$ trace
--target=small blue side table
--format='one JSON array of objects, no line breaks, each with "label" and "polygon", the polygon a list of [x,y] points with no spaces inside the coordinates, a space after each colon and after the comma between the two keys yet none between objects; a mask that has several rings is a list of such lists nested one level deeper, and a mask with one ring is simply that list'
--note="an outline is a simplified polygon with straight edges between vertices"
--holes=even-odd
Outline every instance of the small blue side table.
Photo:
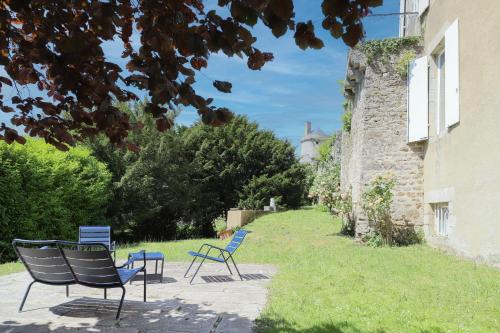
[{"label": "small blue side table", "polygon": [[[145,259],[146,261],[150,261],[154,260],[155,262],[155,275],[158,275],[157,268],[158,270],[158,261],[162,260],[161,261],[160,283],[163,279],[164,257],[163,253],[159,252],[146,252],[145,255]],[[134,262],[137,261],[143,261],[144,257],[143,253],[129,253],[128,258],[128,263],[131,264],[132,268],[134,268]]]}]

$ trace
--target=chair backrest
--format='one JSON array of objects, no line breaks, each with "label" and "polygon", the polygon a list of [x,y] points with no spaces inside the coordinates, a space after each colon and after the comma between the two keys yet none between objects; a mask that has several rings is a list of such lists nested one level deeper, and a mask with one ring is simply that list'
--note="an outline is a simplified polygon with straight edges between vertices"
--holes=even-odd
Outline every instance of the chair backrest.
[{"label": "chair backrest", "polygon": [[78,283],[93,287],[112,287],[122,285],[119,275],[107,247],[102,244],[94,244],[59,241],[35,241],[19,240],[17,239],[12,242],[16,252],[35,281],[50,284],[67,284]]},{"label": "chair backrest", "polygon": [[109,250],[111,242],[111,226],[79,226],[79,243],[95,244],[97,243],[106,245]]},{"label": "chair backrest", "polygon": [[12,243],[17,254],[34,280],[37,281],[48,284],[68,284],[75,283],[74,277],[68,265],[57,246],[57,241],[30,241],[15,239]]},{"label": "chair backrest", "polygon": [[67,263],[74,274],[75,280],[80,284],[95,287],[109,287],[121,285],[121,281],[118,273],[107,247],[102,244],[76,243],[67,242],[58,242],[58,245]]},{"label": "chair backrest", "polygon": [[236,251],[243,241],[248,232],[248,231],[241,229],[235,232],[231,241],[226,247],[225,249],[232,254]]}]

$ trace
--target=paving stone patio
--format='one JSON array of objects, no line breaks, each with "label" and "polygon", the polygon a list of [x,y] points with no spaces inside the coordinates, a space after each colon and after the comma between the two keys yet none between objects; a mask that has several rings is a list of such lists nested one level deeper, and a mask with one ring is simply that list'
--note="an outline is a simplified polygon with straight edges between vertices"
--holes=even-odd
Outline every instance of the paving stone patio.
[{"label": "paving stone patio", "polygon": [[[157,276],[149,277],[147,303],[142,302],[143,283],[139,280],[128,286],[120,320],[114,320],[122,289],[108,289],[108,300],[103,300],[103,291],[79,286],[70,286],[70,298],[65,297],[65,287],[34,284],[22,312],[17,311],[24,292],[32,278],[25,272],[0,277],[0,332],[122,332],[126,333],[185,332],[252,332],[254,321],[265,305],[267,294],[267,285],[277,270],[271,266],[245,264],[238,265],[245,281],[240,281],[236,274],[231,276],[224,265],[216,264],[204,264],[192,285],[183,276],[188,263],[165,263],[164,277],[161,284]],[[154,264],[147,269],[154,271]]]}]

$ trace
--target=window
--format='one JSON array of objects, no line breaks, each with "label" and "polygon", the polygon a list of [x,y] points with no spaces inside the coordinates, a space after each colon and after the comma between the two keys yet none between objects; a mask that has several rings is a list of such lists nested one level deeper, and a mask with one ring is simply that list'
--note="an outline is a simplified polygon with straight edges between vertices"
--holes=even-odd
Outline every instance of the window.
[{"label": "window", "polygon": [[436,122],[436,131],[438,135],[444,131],[446,127],[445,122],[445,100],[446,102],[445,93],[445,86],[446,82],[445,78],[446,72],[445,59],[446,59],[444,50],[436,56],[437,72],[437,78],[436,82],[437,86],[436,88],[437,93]]},{"label": "window", "polygon": [[435,225],[435,231],[437,235],[442,236],[447,236],[448,232],[448,218],[449,214],[448,203],[440,203],[434,205]]}]

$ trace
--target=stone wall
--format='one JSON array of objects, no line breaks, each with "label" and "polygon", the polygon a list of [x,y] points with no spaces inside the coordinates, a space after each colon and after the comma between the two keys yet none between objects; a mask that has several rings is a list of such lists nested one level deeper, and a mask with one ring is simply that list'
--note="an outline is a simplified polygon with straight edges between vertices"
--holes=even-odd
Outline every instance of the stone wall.
[{"label": "stone wall", "polygon": [[397,58],[390,59],[385,63],[368,64],[366,58],[360,50],[354,49],[349,56],[349,63],[346,78],[345,94],[351,104],[352,120],[350,133],[343,132],[341,140],[341,191],[352,191],[354,218],[356,222],[356,237],[360,238],[371,230],[372,226],[361,209],[360,199],[365,188],[375,176],[390,173],[395,177],[394,197],[391,214],[395,225],[415,226],[420,227],[423,223],[423,144],[407,144],[406,78],[402,78],[394,69]]}]

